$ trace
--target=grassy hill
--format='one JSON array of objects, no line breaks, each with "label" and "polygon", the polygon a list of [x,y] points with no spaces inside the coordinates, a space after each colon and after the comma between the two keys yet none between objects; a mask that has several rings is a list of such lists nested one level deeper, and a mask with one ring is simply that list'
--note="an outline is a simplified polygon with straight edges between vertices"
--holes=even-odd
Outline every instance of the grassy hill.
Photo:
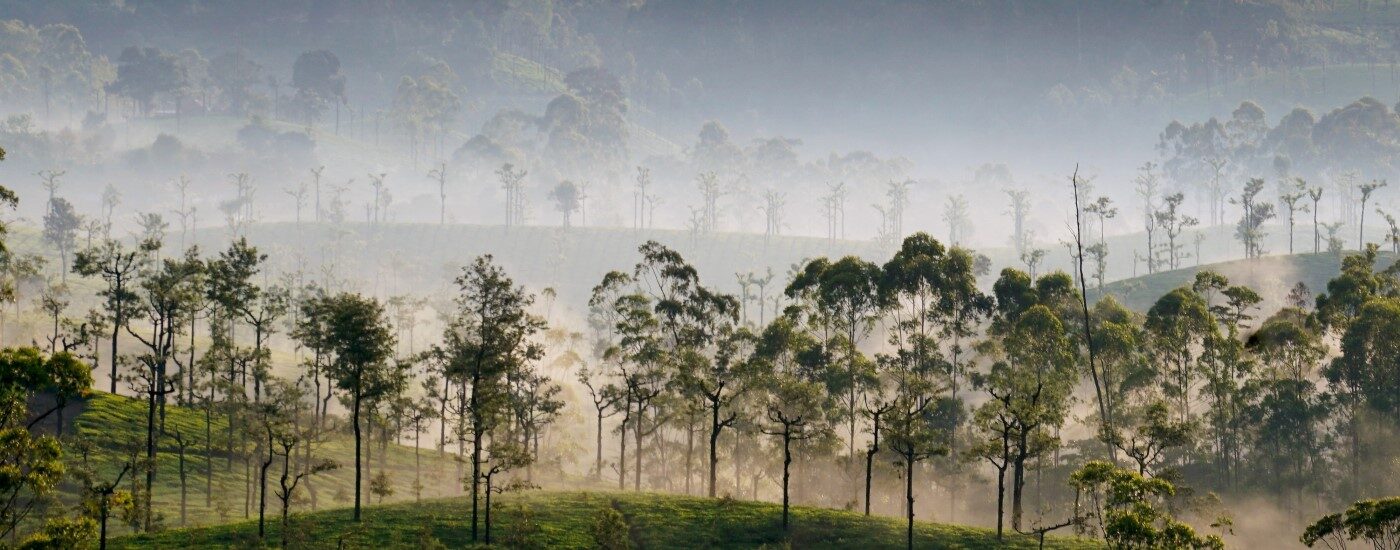
[{"label": "grassy hill", "polygon": [[[614,506],[628,522],[633,548],[788,548],[780,527],[780,507],[776,504],[656,494],[596,492],[532,492],[503,496],[493,532],[496,541],[527,540],[528,544],[504,544],[508,547],[555,548],[594,548],[592,533],[599,510]],[[364,521],[357,527],[346,509],[296,516],[288,545],[299,548],[422,548],[430,537],[450,548],[468,547],[470,539],[470,499],[456,498],[372,507],[365,511]],[[867,517],[851,512],[797,506],[793,513],[790,547],[818,549],[855,548],[903,548],[904,524],[893,518]],[[256,545],[256,521],[127,537],[115,540],[111,547],[119,549],[206,547],[248,547]],[[915,526],[916,548],[1035,548],[1032,538],[1018,536],[999,543],[991,530],[920,522]],[[1068,538],[1046,538],[1046,548],[1099,548],[1097,542]],[[268,543],[276,545],[281,537],[280,528],[271,526]]]},{"label": "grassy hill", "polygon": [[[785,540],[780,528],[778,504],[643,493],[586,492],[572,489],[510,493],[499,499],[494,533],[498,541],[527,535],[536,547],[588,549],[597,513],[602,507],[616,507],[627,520],[634,548],[741,548],[782,547]],[[423,501],[415,501],[413,490],[415,456],[413,447],[390,444],[386,453],[375,447],[369,466],[372,472],[387,471],[396,491],[382,504],[367,509],[361,526],[351,522],[352,442],[339,431],[316,449],[318,454],[338,460],[343,468],[316,477],[312,483],[321,510],[313,513],[306,493],[294,503],[293,528],[288,534],[295,548],[386,548],[419,547],[431,537],[453,549],[468,545],[470,500],[461,497],[453,482],[456,464],[428,449],[422,450]],[[202,527],[179,529],[179,464],[176,444],[169,438],[161,439],[154,504],[166,530],[153,534],[130,535],[114,540],[113,548],[257,547],[256,501],[244,516],[246,488],[242,461],[234,460],[230,469],[222,448],[225,420],[216,416],[210,426],[215,444],[212,463],[205,460],[203,411],[171,406],[167,408],[166,431],[194,438],[197,444],[187,451],[188,524]],[[140,400],[96,392],[72,407],[76,413],[66,430],[69,468],[85,465],[111,480],[131,452],[139,452],[144,442],[145,404]],[[795,507],[790,546],[804,548],[902,548],[904,530],[901,520],[820,508]],[[920,522],[916,526],[916,546],[923,548],[1034,548],[1028,537],[1015,537],[999,545],[988,529]],[[269,545],[280,542],[279,503],[269,496]],[[1059,538],[1046,540],[1049,548],[1095,548],[1093,541]],[[115,534],[132,533],[115,518],[110,525]],[[551,476],[551,488],[578,486]],[[212,477],[206,482],[206,467],[212,466]],[[64,500],[76,498],[70,487]],[[52,430],[47,422],[39,429]]]},{"label": "grassy hill", "polygon": [[[1131,309],[1144,312],[1160,297],[1171,290],[1191,283],[1198,271],[1211,270],[1230,278],[1232,284],[1246,285],[1256,290],[1264,300],[1260,307],[1264,311],[1271,311],[1281,306],[1289,291],[1299,282],[1305,283],[1314,295],[1325,290],[1327,282],[1339,273],[1342,256],[1326,253],[1271,256],[1256,259],[1228,261],[1161,272],[1111,282],[1105,285],[1102,293],[1091,290],[1091,299],[1103,294],[1111,295]],[[1377,268],[1385,268],[1396,260],[1393,254],[1383,253],[1377,263]]]},{"label": "grassy hill", "polygon": [[[251,502],[245,516],[245,499],[248,495],[244,465],[238,457],[230,462],[225,448],[227,421],[220,415],[213,416],[210,428],[213,444],[212,461],[206,460],[204,411],[169,405],[166,414],[166,431],[194,442],[186,451],[187,525],[206,525],[256,517],[256,502]],[[70,470],[85,466],[97,472],[100,479],[112,480],[132,453],[144,453],[146,406],[141,400],[94,391],[92,395],[71,406],[76,415],[65,428],[66,448],[65,459]],[[347,506],[353,500],[353,439],[338,429],[314,447],[316,456],[334,459],[341,468],[315,476],[310,484],[320,508]],[[179,505],[180,494],[178,446],[172,437],[160,439],[153,505],[167,527],[180,526]],[[389,502],[414,499],[415,459],[414,447],[391,444],[385,449],[373,448],[367,468],[376,475],[382,468],[395,490]],[[456,464],[451,457],[440,457],[435,449],[423,448],[419,454],[424,498],[462,494],[450,480],[456,478]],[[311,509],[310,494],[303,493],[306,499],[296,505],[300,509]],[[53,429],[53,424],[47,421],[38,428],[49,434]],[[134,476],[127,476],[120,488],[129,490]],[[74,499],[76,488],[68,488],[66,499]],[[269,492],[269,510],[275,509],[275,500]],[[114,521],[118,533],[123,528]],[[270,469],[269,479],[276,479]]]}]

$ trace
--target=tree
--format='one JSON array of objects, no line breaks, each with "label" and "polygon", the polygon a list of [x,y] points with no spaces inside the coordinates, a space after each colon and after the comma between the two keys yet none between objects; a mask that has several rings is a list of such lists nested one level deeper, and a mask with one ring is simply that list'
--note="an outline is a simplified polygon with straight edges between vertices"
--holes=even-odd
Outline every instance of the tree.
[{"label": "tree", "polygon": [[323,298],[319,308],[325,320],[325,342],[328,358],[326,375],[350,401],[352,429],[355,441],[355,496],[354,521],[360,521],[363,472],[362,453],[363,440],[361,421],[362,406],[365,401],[380,396],[389,386],[391,375],[388,360],[393,352],[394,338],[382,306],[378,301],[356,294],[342,293]]},{"label": "tree", "polygon": [[1388,185],[1386,181],[1382,180],[1376,180],[1369,183],[1361,184],[1358,188],[1361,193],[1360,201],[1359,224],[1359,230],[1358,250],[1364,250],[1366,246],[1364,231],[1365,215],[1366,204],[1373,193],[1377,190]]},{"label": "tree", "polygon": [[590,371],[587,367],[582,367],[578,370],[577,377],[578,381],[585,387],[595,410],[596,429],[595,450],[596,451],[594,465],[590,474],[594,478],[601,478],[603,465],[603,420],[617,414],[620,408],[616,405],[625,397],[624,392],[614,384],[602,384],[597,372]]},{"label": "tree", "polygon": [[1031,248],[1033,239],[1026,225],[1031,207],[1031,203],[1029,191],[1013,189],[1006,189],[1006,193],[1010,202],[1008,214],[1012,217],[1013,227],[1011,239],[1014,248],[1018,255],[1026,254]]},{"label": "tree", "polygon": [[698,228],[700,233],[708,233],[718,230],[718,200],[725,193],[720,185],[718,173],[711,171],[697,174],[696,185],[701,197],[701,206],[692,210],[698,213],[700,221]]},{"label": "tree", "polygon": [[1161,377],[1163,392],[1172,403],[1179,422],[1188,422],[1192,420],[1190,405],[1198,374],[1203,369],[1200,365],[1203,342],[1217,337],[1218,328],[1208,309],[1208,305],[1198,294],[1185,286],[1171,291],[1164,295],[1149,309],[1144,326],[1148,339],[1147,349],[1157,375]]},{"label": "tree", "polygon": [[1280,197],[1281,202],[1284,204],[1287,211],[1287,223],[1289,238],[1289,254],[1294,254],[1294,240],[1295,214],[1299,212],[1309,212],[1309,207],[1305,204],[1300,204],[1300,200],[1307,196],[1306,183],[1302,178],[1295,178],[1291,184],[1292,192],[1285,192]]},{"label": "tree", "polygon": [[528,172],[522,169],[517,171],[511,163],[505,163],[495,172],[501,182],[502,189],[506,192],[506,205],[505,226],[509,227],[523,223],[525,202],[523,185],[524,179]]},{"label": "tree", "polygon": [[[1082,315],[1081,319],[1084,332],[1084,343],[1088,352],[1088,364],[1094,386],[1096,399],[1100,415],[1102,431],[1106,433],[1111,432],[1112,419],[1111,412],[1106,405],[1103,387],[1096,362],[1095,347],[1092,335],[1084,267],[1085,251],[1081,218],[1081,210],[1087,210],[1079,207],[1083,183],[1078,176],[1078,165],[1071,177],[1073,196],[1076,206],[1075,243],[1077,248],[1076,263],[1079,285],[1079,296]],[[1103,286],[1103,259],[1106,254],[1106,245],[1095,251],[1098,259],[1100,290]],[[1101,200],[1095,204],[1101,223],[1108,210],[1107,202]],[[1013,528],[1019,528],[1017,513],[1013,512]],[[1101,234],[1100,245],[1105,245]],[[1110,456],[1113,448],[1110,446]]]},{"label": "tree", "polygon": [[305,204],[308,191],[307,186],[304,182],[300,182],[297,187],[284,189],[284,192],[292,199],[295,211],[295,222],[298,229],[300,228],[302,220],[302,210]]},{"label": "tree", "polygon": [[89,485],[87,489],[89,497],[97,499],[96,510],[88,512],[97,515],[100,527],[99,536],[99,550],[105,550],[107,539],[107,525],[113,504],[131,503],[131,494],[116,490],[122,480],[131,469],[131,462],[126,462],[114,480],[109,483],[101,483]]},{"label": "tree", "polygon": [[1400,535],[1400,497],[1355,501],[1345,512],[1326,515],[1307,527],[1300,539],[1307,546],[1312,547],[1320,541],[1329,548],[1339,550],[1346,548],[1346,540],[1364,539],[1375,548],[1393,548]]},{"label": "tree", "polygon": [[484,541],[487,546],[491,545],[492,522],[491,518],[493,494],[523,488],[527,486],[524,482],[518,481],[502,485],[495,480],[497,475],[531,464],[531,454],[518,442],[509,439],[493,440],[490,444],[488,457],[481,473],[485,497],[484,532]]},{"label": "tree", "polygon": [[897,379],[896,394],[891,407],[892,415],[889,427],[889,443],[892,450],[902,458],[904,463],[906,527],[906,548],[913,550],[914,502],[914,482],[915,466],[920,462],[931,457],[947,454],[948,450],[942,443],[945,436],[935,426],[932,407],[936,402],[937,387],[927,377],[928,373],[917,370],[918,363],[898,361],[895,375]]},{"label": "tree", "polygon": [[766,344],[765,356],[769,374],[765,377],[763,399],[765,423],[760,429],[763,433],[779,437],[782,445],[782,529],[789,532],[790,482],[790,467],[793,460],[792,443],[820,436],[823,426],[824,391],[820,382],[803,376],[795,363],[795,355],[806,340],[801,334],[792,332],[792,324],[776,320],[764,337]]},{"label": "tree", "polygon": [[[1156,255],[1157,245],[1154,241],[1155,230],[1159,227],[1154,216],[1158,209],[1158,197],[1160,190],[1160,182],[1156,165],[1150,161],[1145,163],[1139,170],[1139,174],[1135,179],[1135,191],[1142,201],[1142,211],[1144,232],[1147,239],[1146,260],[1149,273],[1155,273],[1157,268]],[[1032,269],[1032,278],[1034,274]]]},{"label": "tree", "polygon": [[823,216],[827,223],[827,234],[829,243],[834,243],[838,238],[845,239],[845,201],[849,192],[844,181],[826,185],[829,192],[821,197],[823,208]]},{"label": "tree", "polygon": [[1308,190],[1308,196],[1312,202],[1312,207],[1314,231],[1314,253],[1319,253],[1321,250],[1321,234],[1320,230],[1321,226],[1318,217],[1320,208],[1319,205],[1323,191],[1322,187],[1316,187]]},{"label": "tree", "polygon": [[137,327],[128,322],[124,328],[143,348],[136,358],[141,367],[129,379],[132,389],[144,395],[147,407],[145,461],[146,487],[144,507],[144,529],[149,530],[152,524],[151,495],[156,474],[155,463],[158,446],[158,433],[164,430],[166,396],[175,391],[173,378],[169,376],[169,365],[176,352],[176,338],[181,331],[189,328],[184,326],[187,303],[201,291],[199,276],[206,266],[194,249],[189,249],[184,257],[166,258],[159,263],[146,266],[136,293],[137,297],[132,318],[141,318],[143,322]]},{"label": "tree", "polygon": [[1400,254],[1400,222],[1398,222],[1396,217],[1377,207],[1376,212],[1387,222],[1388,230],[1385,239],[1390,243],[1392,253]]},{"label": "tree", "polygon": [[447,196],[446,189],[448,174],[446,162],[442,162],[439,166],[431,169],[427,176],[437,182],[440,202],[440,225],[445,225],[446,213],[446,207],[445,205]]},{"label": "tree", "polygon": [[73,272],[85,277],[101,277],[107,287],[97,293],[104,299],[104,305],[112,322],[111,353],[112,369],[110,393],[116,393],[116,366],[119,360],[118,345],[119,335],[137,301],[137,295],[132,289],[132,279],[138,275],[154,246],[153,242],[147,242],[135,249],[128,249],[119,241],[107,239],[98,247],[79,252],[73,260]]},{"label": "tree", "polygon": [[[1168,403],[1162,401],[1154,401],[1142,407],[1140,411],[1131,411],[1125,417],[1124,427],[1115,427],[1114,431],[1109,437],[1109,441],[1135,463],[1138,475],[1147,476],[1155,473],[1156,465],[1167,450],[1188,445],[1192,441],[1195,423],[1191,421],[1172,420]],[[1136,425],[1130,424],[1133,419],[1138,421]]]},{"label": "tree", "polygon": [[[691,356],[696,365],[683,365],[681,370],[682,384],[700,395],[710,413],[708,475],[708,496],[712,498],[716,496],[719,437],[723,429],[733,427],[738,419],[736,400],[748,390],[753,367],[751,358],[755,337],[745,328],[734,329],[731,324],[722,327],[715,340],[716,349],[712,358]],[[733,315],[732,303],[728,314]],[[715,316],[722,316],[723,312],[717,312]]]},{"label": "tree", "polygon": [[[67,376],[71,373],[84,374],[85,366],[78,364],[65,354],[57,354],[46,357],[35,347],[0,349],[0,442],[0,469],[10,473],[0,478],[0,537],[13,537],[19,528],[55,489],[65,473],[61,447],[55,437],[38,435],[30,429],[34,421],[26,424],[27,402],[39,389],[55,386],[57,376]],[[73,369],[74,364],[84,369]]]},{"label": "tree", "polygon": [[[209,61],[208,74],[214,86],[218,88],[220,97],[228,110],[235,114],[246,114],[258,103],[267,99],[253,89],[262,82],[263,67],[249,58],[247,52],[239,49],[218,54]],[[277,116],[279,105],[274,104],[273,117]],[[280,96],[273,99],[280,100]]]},{"label": "tree", "polygon": [[508,379],[543,356],[543,348],[532,339],[545,328],[545,322],[528,312],[535,298],[518,285],[488,255],[479,257],[454,280],[459,293],[455,300],[456,310],[444,331],[440,348],[449,361],[452,376],[460,382],[459,407],[468,420],[457,437],[471,437],[472,534],[477,539],[480,512],[479,505],[487,449],[483,442],[501,420],[502,413],[509,405]]},{"label": "tree", "polygon": [[325,103],[333,103],[336,108],[336,118],[335,133],[339,131],[339,107],[346,102],[346,78],[341,72],[341,65],[337,55],[327,50],[318,50],[301,53],[293,64],[292,84],[297,90],[297,100],[301,104],[308,123],[318,119]]},{"label": "tree", "polygon": [[[289,513],[293,496],[301,481],[311,476],[330,471],[338,468],[338,464],[331,459],[323,459],[301,467],[297,472],[292,468],[291,461],[298,444],[309,445],[294,433],[282,433],[277,436],[277,443],[281,449],[282,469],[276,494],[281,504],[281,546],[286,549],[289,529]],[[308,460],[311,455],[307,452]]]},{"label": "tree", "polygon": [[571,227],[571,215],[581,209],[579,187],[569,180],[563,180],[550,191],[549,196],[555,203],[555,208],[562,214],[562,227],[567,228]]},{"label": "tree", "polygon": [[82,217],[76,213],[72,205],[66,199],[56,198],[49,202],[49,208],[43,219],[43,236],[45,241],[51,245],[58,251],[60,258],[60,273],[61,281],[65,283],[69,265],[69,255],[76,246],[77,231],[82,226]]},{"label": "tree", "polygon": [[1266,235],[1263,230],[1263,224],[1275,216],[1273,204],[1256,200],[1257,196],[1263,190],[1265,183],[1262,178],[1251,178],[1244,187],[1238,200],[1231,199],[1230,203],[1240,205],[1243,211],[1242,216],[1236,227],[1236,237],[1244,244],[1246,258],[1257,258],[1263,255],[1264,251],[1260,242]]},{"label": "tree", "polygon": [[1084,205],[1082,209],[1082,214],[1091,214],[1097,217],[1100,225],[1100,244],[1106,243],[1105,234],[1105,226],[1107,220],[1116,217],[1118,209],[1112,206],[1112,202],[1111,198],[1104,196],[1100,196],[1091,203]]},{"label": "tree", "polygon": [[1179,260],[1181,256],[1180,251],[1183,245],[1178,245],[1177,240],[1185,229],[1198,225],[1198,219],[1180,213],[1180,208],[1184,198],[1183,193],[1177,193],[1164,198],[1165,203],[1162,209],[1155,212],[1154,216],[1159,227],[1163,229],[1168,241],[1166,249],[1167,263],[1170,269],[1176,269],[1180,267]]},{"label": "tree", "polygon": [[1087,519],[1097,523],[1097,532],[1113,548],[1163,548],[1224,549],[1224,542],[1216,535],[1200,536],[1188,525],[1173,518],[1165,500],[1176,494],[1176,488],[1169,482],[1160,478],[1149,478],[1102,461],[1090,461],[1071,475],[1070,484],[1081,495],[1088,495],[1091,507]]},{"label": "tree", "polygon": [[763,204],[758,208],[764,212],[765,220],[765,243],[769,237],[781,234],[784,225],[783,218],[783,212],[786,205],[786,194],[769,188],[763,194]]},{"label": "tree", "polygon": [[117,79],[107,86],[107,91],[131,98],[134,101],[137,113],[149,113],[156,98],[161,95],[174,94],[186,85],[187,77],[177,58],[156,48],[131,46],[123,50],[117,60]]},{"label": "tree", "polygon": [[860,398],[870,383],[870,363],[858,349],[862,340],[869,335],[886,305],[886,301],[880,290],[882,275],[880,267],[854,256],[847,256],[832,264],[824,258],[807,263],[802,274],[792,280],[785,292],[791,297],[811,292],[812,304],[819,315],[829,320],[839,339],[830,353],[839,353],[845,357],[839,376],[832,377],[828,390],[832,395],[843,395],[844,417],[848,426],[848,454],[852,468],[848,468],[853,493],[858,490],[855,473],[851,471],[857,461],[854,448]]},{"label": "tree", "polygon": [[[961,194],[948,197],[944,208],[942,218],[948,226],[949,235],[947,240],[951,246],[960,246],[971,234],[971,220],[966,199]],[[902,236],[896,233],[896,238]]]}]

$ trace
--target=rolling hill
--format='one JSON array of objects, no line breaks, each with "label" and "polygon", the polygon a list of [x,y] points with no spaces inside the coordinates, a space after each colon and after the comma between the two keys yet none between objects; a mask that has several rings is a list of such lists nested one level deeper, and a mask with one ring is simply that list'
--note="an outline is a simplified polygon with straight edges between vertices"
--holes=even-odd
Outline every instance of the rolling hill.
[{"label": "rolling hill", "polygon": [[[782,534],[778,504],[645,493],[531,491],[503,496],[492,535],[507,548],[596,548],[592,535],[599,511],[609,506],[621,513],[628,526],[633,549],[690,548],[742,549],[746,548],[871,549],[904,547],[904,524],[895,518],[865,517],[853,512],[801,507],[794,507],[790,539]],[[434,541],[450,548],[470,547],[470,498],[456,498],[367,508],[362,524],[355,525],[347,508],[296,516],[289,534],[289,548],[431,548]],[[125,537],[112,541],[111,548],[138,549],[201,547],[256,547],[256,521],[233,524]],[[1014,535],[999,543],[988,529],[918,522],[915,528],[915,548],[1036,548],[1035,539]],[[1046,537],[1044,548],[1101,548],[1099,543],[1085,539]],[[267,544],[279,544],[282,536],[279,526],[270,526]]]},{"label": "rolling hill", "polygon": [[[1314,295],[1325,290],[1327,282],[1339,273],[1342,256],[1329,253],[1270,256],[1254,259],[1229,261],[1190,267],[1124,279],[1106,284],[1102,291],[1091,290],[1091,299],[1105,294],[1113,296],[1129,308],[1145,312],[1160,297],[1171,290],[1191,283],[1198,272],[1205,270],[1214,271],[1229,278],[1232,284],[1250,286],[1265,300],[1260,306],[1262,311],[1272,311],[1284,305],[1283,301],[1291,289],[1300,282],[1306,285]],[[1377,269],[1384,269],[1396,261],[1396,255],[1384,252],[1377,262]]]}]

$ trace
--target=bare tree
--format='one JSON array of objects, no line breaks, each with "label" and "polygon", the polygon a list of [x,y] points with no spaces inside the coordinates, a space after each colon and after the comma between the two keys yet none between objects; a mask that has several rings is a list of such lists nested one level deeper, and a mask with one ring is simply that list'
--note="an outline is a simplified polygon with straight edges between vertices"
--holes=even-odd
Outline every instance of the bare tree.
[{"label": "bare tree", "polygon": [[1148,273],[1155,273],[1157,266],[1155,259],[1156,245],[1154,241],[1155,231],[1158,227],[1154,215],[1158,208],[1158,197],[1160,190],[1160,180],[1156,171],[1157,166],[1149,160],[1139,170],[1139,174],[1135,179],[1135,191],[1142,201],[1142,211],[1144,231],[1147,239],[1146,261]]},{"label": "bare tree", "polygon": [[1027,253],[1032,244],[1030,234],[1026,227],[1026,223],[1031,207],[1029,191],[1016,189],[1006,189],[1006,193],[1010,202],[1008,214],[1012,216],[1013,226],[1013,231],[1011,239],[1014,248],[1018,255],[1023,256]]},{"label": "bare tree", "polygon": [[758,207],[763,211],[765,216],[765,244],[769,237],[781,234],[783,224],[783,211],[786,205],[786,194],[772,189],[764,191],[764,203]]},{"label": "bare tree", "polygon": [[652,183],[650,172],[648,168],[638,166],[634,185],[633,206],[633,221],[634,229],[642,229],[647,227],[647,211],[650,198],[648,190]]},{"label": "bare tree", "polygon": [[844,181],[827,185],[828,193],[821,198],[824,208],[823,215],[827,223],[827,234],[829,242],[834,244],[835,239],[845,239],[845,201],[849,192]]},{"label": "bare tree", "polygon": [[1360,200],[1358,249],[1364,251],[1366,246],[1364,233],[1365,213],[1366,204],[1373,193],[1377,190],[1388,185],[1385,180],[1373,180],[1372,182],[1360,185],[1358,188],[1361,194]]},{"label": "bare tree", "polygon": [[317,223],[321,223],[323,213],[321,203],[321,181],[325,166],[319,166],[310,170],[313,177],[314,209],[314,218]]},{"label": "bare tree", "polygon": [[438,166],[429,171],[428,177],[437,182],[440,201],[440,225],[445,225],[445,218],[446,186],[448,174],[447,169],[447,164],[441,161]]}]

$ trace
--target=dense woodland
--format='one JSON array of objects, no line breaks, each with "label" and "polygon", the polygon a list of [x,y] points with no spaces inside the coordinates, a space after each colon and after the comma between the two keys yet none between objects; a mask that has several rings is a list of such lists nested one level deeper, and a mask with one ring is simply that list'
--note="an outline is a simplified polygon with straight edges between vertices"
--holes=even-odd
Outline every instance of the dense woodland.
[{"label": "dense woodland", "polygon": [[[776,527],[765,545],[809,544],[804,506],[900,519],[899,547],[918,548],[924,521],[983,527],[986,544],[1106,545],[1113,548],[1394,547],[1400,538],[1400,201],[1388,180],[1400,176],[1400,58],[1390,26],[1400,7],[1375,1],[869,3],[507,1],[444,5],[371,2],[0,4],[0,413],[0,547],[61,548],[140,544],[165,531],[223,525],[244,531],[227,545],[314,547],[321,510],[351,510],[335,545],[442,547],[441,537],[405,527],[386,543],[362,527],[388,503],[408,501],[458,511],[453,541],[526,549],[544,545],[529,502],[576,503],[573,492],[686,495],[728,511],[739,500],[777,503],[748,511]],[[594,548],[637,548],[641,519],[614,500],[584,521]]]}]

